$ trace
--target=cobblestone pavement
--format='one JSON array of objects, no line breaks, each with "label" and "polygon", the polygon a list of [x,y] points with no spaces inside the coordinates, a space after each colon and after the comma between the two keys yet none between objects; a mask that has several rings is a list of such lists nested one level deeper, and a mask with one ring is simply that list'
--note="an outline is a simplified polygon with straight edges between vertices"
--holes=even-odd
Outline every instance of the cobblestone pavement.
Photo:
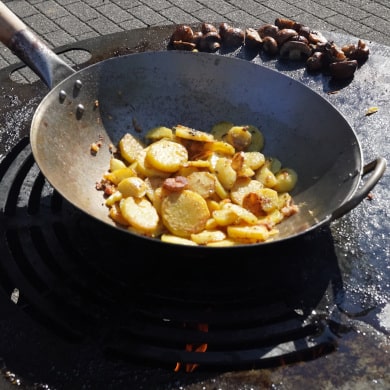
[{"label": "cobblestone pavement", "polygon": [[[276,17],[285,17],[293,19],[322,32],[328,31],[348,34],[369,41],[390,45],[390,0],[384,0],[264,0],[144,0],[12,0],[3,2],[51,47],[57,47],[81,40],[124,30],[175,23],[218,22],[224,21],[250,27],[258,27],[262,24],[274,22]],[[6,48],[0,43],[0,69],[19,60]]]}]

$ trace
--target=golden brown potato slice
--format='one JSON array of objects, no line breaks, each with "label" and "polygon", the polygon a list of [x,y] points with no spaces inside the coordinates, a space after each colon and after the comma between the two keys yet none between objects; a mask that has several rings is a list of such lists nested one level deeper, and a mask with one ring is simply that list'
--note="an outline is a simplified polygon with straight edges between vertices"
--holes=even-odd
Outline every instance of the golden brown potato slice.
[{"label": "golden brown potato slice", "polygon": [[244,152],[244,156],[245,162],[252,170],[256,170],[263,166],[265,162],[265,156],[261,153],[257,151],[252,151],[254,152]]},{"label": "golden brown potato slice", "polygon": [[191,190],[184,190],[181,192],[172,192],[163,198],[161,206],[161,213],[164,224],[171,233],[180,237],[189,238],[191,234],[200,232],[204,229],[210,214],[206,201],[202,196]]},{"label": "golden brown potato slice", "polygon": [[261,242],[265,241],[270,237],[270,233],[266,226],[262,225],[255,225],[251,226],[227,226],[227,234],[229,238],[236,239],[243,239],[249,242],[255,243],[256,242]]},{"label": "golden brown potato slice", "polygon": [[109,207],[113,206],[114,204],[120,201],[123,197],[122,193],[120,191],[116,191],[110,195],[106,200],[105,204]]},{"label": "golden brown potato slice", "polygon": [[112,172],[118,169],[126,168],[126,164],[121,160],[117,158],[112,157],[110,160],[110,169],[109,167],[110,172]]},{"label": "golden brown potato slice", "polygon": [[123,226],[128,226],[129,224],[128,222],[122,215],[118,204],[114,204],[109,210],[109,217],[115,222]]},{"label": "golden brown potato slice", "polygon": [[248,131],[248,126],[234,126],[229,129],[227,134],[226,141],[227,142],[231,144],[237,152],[246,150],[249,146],[251,143],[252,138],[252,134]]},{"label": "golden brown potato slice", "polygon": [[170,173],[161,170],[156,168],[149,163],[146,158],[148,147],[147,147],[140,152],[137,157],[136,164],[134,168],[138,175],[142,177],[143,178],[156,176],[157,177],[161,177],[165,178],[169,177]]},{"label": "golden brown potato slice", "polygon": [[193,240],[181,237],[176,236],[171,234],[162,234],[161,237],[161,241],[168,243],[175,244],[183,245],[196,246],[198,245]]},{"label": "golden brown potato slice", "polygon": [[121,155],[128,163],[130,163],[134,162],[137,158],[138,154],[142,151],[145,145],[139,140],[129,133],[128,133],[123,136],[119,142],[119,147]]},{"label": "golden brown potato slice", "polygon": [[219,230],[204,230],[200,232],[195,234],[191,234],[191,240],[195,242],[200,245],[204,245],[213,242],[221,241],[225,239],[227,235],[223,232]]},{"label": "golden brown potato slice", "polygon": [[147,140],[151,142],[155,142],[163,138],[172,139],[173,137],[173,133],[172,129],[164,126],[159,126],[154,128],[153,128],[147,132],[146,137]]},{"label": "golden brown potato slice", "polygon": [[188,161],[188,153],[186,148],[182,144],[166,139],[161,139],[148,146],[145,159],[146,158],[147,162],[155,168],[161,171],[166,172],[172,173],[177,171],[184,163]]},{"label": "golden brown potato slice", "polygon": [[237,180],[231,190],[230,196],[232,201],[237,204],[243,206],[243,198],[249,193],[258,191],[264,187],[262,183],[256,180],[252,180],[251,178],[247,177],[241,177],[237,179]]},{"label": "golden brown potato slice", "polygon": [[296,184],[298,179],[296,171],[292,169],[288,168],[284,168],[280,170],[275,174],[276,180],[277,181],[273,188],[275,190],[279,192],[288,192],[292,191]]},{"label": "golden brown potato slice", "polygon": [[104,178],[110,181],[114,184],[117,185],[124,179],[130,177],[135,177],[137,174],[133,168],[129,167],[124,167],[126,168],[120,168],[115,170],[111,172],[105,173]]},{"label": "golden brown potato slice", "polygon": [[198,193],[205,199],[209,197],[214,194],[216,186],[215,176],[208,172],[204,172],[194,172],[187,176],[188,184],[188,189]]},{"label": "golden brown potato slice", "polygon": [[272,188],[276,185],[277,181],[277,180],[274,174],[268,165],[264,164],[261,168],[256,171],[255,174],[254,178],[259,181],[266,187]]},{"label": "golden brown potato slice", "polygon": [[123,197],[127,197],[131,196],[134,197],[139,198],[143,197],[146,193],[147,187],[146,183],[141,178],[137,177],[130,177],[122,180],[118,185],[118,190],[121,194],[122,192]]},{"label": "golden brown potato slice", "polygon": [[215,164],[215,172],[218,179],[225,189],[230,190],[233,186],[237,178],[237,172],[233,169],[231,159],[223,157],[219,157]]},{"label": "golden brown potato slice", "polygon": [[159,216],[156,210],[149,200],[145,198],[139,198],[129,197],[121,200],[119,205],[121,213],[125,220],[139,232],[147,234],[153,234],[159,226]]},{"label": "golden brown potato slice", "polygon": [[213,135],[205,132],[181,125],[178,125],[174,127],[174,131],[176,136],[177,137],[193,141],[209,142],[213,142],[215,140]]}]

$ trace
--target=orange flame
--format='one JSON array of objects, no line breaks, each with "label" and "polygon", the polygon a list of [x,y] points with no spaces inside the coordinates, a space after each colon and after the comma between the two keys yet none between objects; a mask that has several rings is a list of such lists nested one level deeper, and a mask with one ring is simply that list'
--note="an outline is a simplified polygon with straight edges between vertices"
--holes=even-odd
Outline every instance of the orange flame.
[{"label": "orange flame", "polygon": [[[188,343],[185,347],[185,351],[192,352],[206,352],[208,345],[207,343],[201,343],[203,344],[196,345]],[[185,372],[193,372],[199,365],[200,364],[194,363],[187,363],[185,366]],[[208,332],[208,324],[199,324],[196,326],[197,330],[204,332]],[[183,363],[177,362],[174,371],[177,372],[181,369]]]}]

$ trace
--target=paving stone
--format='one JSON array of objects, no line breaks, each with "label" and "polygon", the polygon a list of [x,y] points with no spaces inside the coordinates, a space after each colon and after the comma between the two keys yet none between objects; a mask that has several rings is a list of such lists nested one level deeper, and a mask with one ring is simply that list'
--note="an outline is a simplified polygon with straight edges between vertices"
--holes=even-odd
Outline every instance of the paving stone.
[{"label": "paving stone", "polygon": [[[322,32],[335,32],[354,36],[390,46],[390,0],[384,0],[237,0],[90,0],[7,0],[3,2],[51,47],[59,47],[76,41],[124,30],[175,23],[218,22],[223,21],[240,24],[246,27],[257,27],[265,23],[273,23],[277,17],[288,17]],[[0,68],[19,61],[8,49],[0,46]]]}]

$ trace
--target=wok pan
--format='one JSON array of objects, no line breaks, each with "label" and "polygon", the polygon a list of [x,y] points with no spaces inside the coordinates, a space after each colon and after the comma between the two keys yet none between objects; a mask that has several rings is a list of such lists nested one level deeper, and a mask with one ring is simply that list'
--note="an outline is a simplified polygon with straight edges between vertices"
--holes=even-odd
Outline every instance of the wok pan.
[{"label": "wok pan", "polygon": [[[260,127],[266,141],[264,155],[277,157],[286,165],[298,171],[298,183],[292,194],[301,211],[278,225],[280,233],[273,241],[254,245],[272,244],[301,235],[343,216],[359,204],[382,177],[386,166],[385,160],[380,157],[364,165],[361,148],[355,132],[340,112],[325,99],[301,83],[283,74],[245,60],[213,54],[176,51],[163,51],[132,54],[103,61],[76,72],[65,63],[25,26],[4,4],[0,2],[0,39],[43,80],[50,90],[38,107],[31,123],[30,140],[33,155],[41,171],[51,185],[68,201],[82,211],[113,228],[123,230],[110,219],[100,191],[96,191],[96,183],[107,169],[111,155],[108,145],[117,143],[127,131],[140,138],[151,128],[160,125],[171,127],[180,124],[206,131],[215,123],[224,120],[239,124],[250,123]],[[90,145],[101,138],[104,144],[95,157],[90,152]],[[140,236],[145,240],[157,240]]]}]

